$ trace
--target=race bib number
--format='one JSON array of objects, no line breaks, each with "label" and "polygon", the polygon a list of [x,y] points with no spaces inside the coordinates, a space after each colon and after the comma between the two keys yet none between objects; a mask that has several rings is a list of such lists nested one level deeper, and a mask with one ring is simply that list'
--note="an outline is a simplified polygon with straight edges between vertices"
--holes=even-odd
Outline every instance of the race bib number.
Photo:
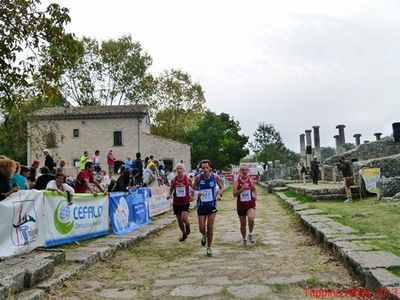
[{"label": "race bib number", "polygon": [[179,197],[186,197],[186,190],[185,186],[177,186],[175,190],[176,192],[176,196]]},{"label": "race bib number", "polygon": [[201,199],[202,202],[210,202],[214,200],[213,197],[212,189],[204,189],[206,190],[201,190],[202,194]]},{"label": "race bib number", "polygon": [[240,195],[240,201],[243,202],[247,202],[252,200],[251,191],[249,188],[248,190],[244,190]]}]

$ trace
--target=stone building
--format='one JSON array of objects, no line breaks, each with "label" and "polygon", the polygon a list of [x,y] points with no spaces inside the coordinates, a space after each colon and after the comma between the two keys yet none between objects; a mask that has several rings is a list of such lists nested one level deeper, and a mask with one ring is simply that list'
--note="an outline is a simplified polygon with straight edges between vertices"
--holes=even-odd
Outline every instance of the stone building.
[{"label": "stone building", "polygon": [[34,159],[38,159],[43,163],[42,149],[48,148],[50,153],[57,162],[61,159],[65,159],[67,171],[74,176],[77,171],[76,163],[86,149],[89,153],[90,158],[96,150],[100,150],[101,164],[106,170],[106,157],[108,150],[112,149],[117,161],[124,161],[128,155],[134,159],[137,152],[141,152],[142,157],[153,155],[155,159],[162,159],[168,169],[182,160],[186,166],[190,168],[190,146],[182,143],[150,134],[150,123],[146,105],[130,105],[128,106],[97,106],[75,107],[46,107],[36,112],[34,121],[28,125],[28,149],[27,160],[30,164]]}]

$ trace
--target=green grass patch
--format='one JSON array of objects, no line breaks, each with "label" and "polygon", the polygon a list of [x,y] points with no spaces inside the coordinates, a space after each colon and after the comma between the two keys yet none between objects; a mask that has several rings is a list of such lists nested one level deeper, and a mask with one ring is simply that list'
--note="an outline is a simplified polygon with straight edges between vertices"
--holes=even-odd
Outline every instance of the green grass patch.
[{"label": "green grass patch", "polygon": [[400,277],[400,267],[390,267],[389,270],[390,272],[399,277]]},{"label": "green grass patch", "polygon": [[294,198],[298,201],[302,203],[306,203],[315,202],[315,201],[316,200],[311,197],[305,195],[301,195],[297,193],[291,189],[290,188],[284,191],[283,191],[285,195],[289,197]]},{"label": "green grass patch", "polygon": [[284,192],[286,196],[294,198],[302,203],[308,203],[309,209],[319,209],[323,210],[325,215],[337,215],[341,217],[335,218],[337,222],[355,229],[361,234],[371,233],[385,235],[385,239],[368,240],[367,242],[374,246],[374,249],[390,252],[400,256],[400,206],[396,203],[385,203],[377,202],[375,197],[368,198],[361,200],[356,200],[351,203],[345,203],[341,200],[337,200],[321,201],[317,202],[312,198],[298,194],[289,188]]},{"label": "green grass patch", "polygon": [[334,219],[344,225],[354,228],[362,234],[370,233],[386,235],[386,239],[373,240],[369,241],[376,249],[388,251],[400,256],[400,221],[400,206],[394,203],[384,203],[376,202],[376,197],[355,201],[351,203],[344,203],[341,201],[326,201],[316,202],[312,204],[312,208],[318,208],[323,210],[324,214],[333,215],[339,215],[342,217]]}]

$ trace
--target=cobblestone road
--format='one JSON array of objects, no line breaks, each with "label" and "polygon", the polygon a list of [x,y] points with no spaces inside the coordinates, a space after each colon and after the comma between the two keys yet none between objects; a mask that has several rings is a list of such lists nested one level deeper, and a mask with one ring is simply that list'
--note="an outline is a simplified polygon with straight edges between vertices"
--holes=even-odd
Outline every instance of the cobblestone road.
[{"label": "cobblestone road", "polygon": [[359,284],[352,279],[345,268],[332,257],[325,252],[300,230],[293,216],[287,213],[275,196],[267,194],[258,186],[259,192],[255,231],[256,243],[246,247],[242,245],[239,230],[239,224],[235,209],[235,202],[230,191],[226,192],[216,219],[215,241],[213,247],[214,256],[210,258],[206,257],[205,250],[200,244],[200,235],[197,229],[196,215],[194,210],[190,215],[192,226],[192,233],[184,243],[178,242],[180,235],[176,223],[150,238],[142,241],[128,250],[117,252],[116,256],[93,266],[74,280],[66,282],[64,287],[48,295],[48,299],[102,299],[186,299],[196,297],[204,299],[311,299],[310,295],[306,295],[304,288],[336,290],[348,287],[355,287]]}]

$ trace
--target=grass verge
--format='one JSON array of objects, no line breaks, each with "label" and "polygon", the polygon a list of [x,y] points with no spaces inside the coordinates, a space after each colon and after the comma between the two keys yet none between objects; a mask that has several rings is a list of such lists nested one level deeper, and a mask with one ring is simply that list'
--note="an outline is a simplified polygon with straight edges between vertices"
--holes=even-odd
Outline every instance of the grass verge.
[{"label": "grass verge", "polygon": [[[324,214],[341,216],[335,219],[342,224],[353,228],[357,230],[362,234],[371,233],[385,235],[384,239],[371,240],[367,241],[372,244],[377,249],[390,252],[400,256],[400,205],[397,203],[385,203],[377,202],[375,197],[354,201],[351,203],[343,203],[343,201],[322,201],[310,203],[310,208],[317,208],[323,210]],[[308,200],[292,191],[285,191],[285,195],[296,198],[299,202],[312,202]],[[396,274],[400,274],[397,269]]]},{"label": "grass verge", "polygon": [[308,196],[304,195],[302,195],[298,194],[291,189],[290,188],[286,190],[285,189],[284,194],[289,197],[296,198],[299,202],[304,203],[316,202],[315,199],[312,198]]}]

